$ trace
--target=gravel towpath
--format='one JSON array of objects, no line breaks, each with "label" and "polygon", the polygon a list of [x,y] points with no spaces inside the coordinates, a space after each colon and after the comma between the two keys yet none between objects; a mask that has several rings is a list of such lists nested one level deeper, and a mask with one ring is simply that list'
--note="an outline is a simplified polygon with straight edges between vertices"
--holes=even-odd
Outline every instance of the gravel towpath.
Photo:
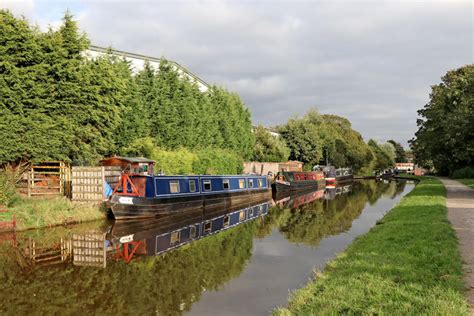
[{"label": "gravel towpath", "polygon": [[448,218],[457,234],[459,241],[460,250],[463,262],[463,266],[465,273],[465,282],[468,288],[466,295],[471,308],[470,311],[473,316],[474,314],[474,190],[459,182],[451,179],[441,178],[441,180],[445,186],[447,191],[447,198]]}]

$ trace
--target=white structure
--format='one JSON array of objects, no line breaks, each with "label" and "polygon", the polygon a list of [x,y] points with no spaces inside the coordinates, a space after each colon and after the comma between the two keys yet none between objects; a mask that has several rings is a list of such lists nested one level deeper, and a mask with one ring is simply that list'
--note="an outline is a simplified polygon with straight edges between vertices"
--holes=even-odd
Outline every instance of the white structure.
[{"label": "white structure", "polygon": [[[117,50],[104,48],[92,45],[86,52],[86,56],[93,59],[108,53],[124,58],[131,63],[132,70],[136,73],[144,68],[145,61],[148,61],[154,69],[159,69],[159,65],[161,61],[161,58],[151,57]],[[205,92],[209,89],[210,85],[187,69],[174,61],[168,60],[171,65],[174,66],[178,73],[196,83],[198,87],[201,92]]]},{"label": "white structure", "polygon": [[395,170],[406,173],[410,174],[414,172],[415,167],[414,163],[396,163]]}]

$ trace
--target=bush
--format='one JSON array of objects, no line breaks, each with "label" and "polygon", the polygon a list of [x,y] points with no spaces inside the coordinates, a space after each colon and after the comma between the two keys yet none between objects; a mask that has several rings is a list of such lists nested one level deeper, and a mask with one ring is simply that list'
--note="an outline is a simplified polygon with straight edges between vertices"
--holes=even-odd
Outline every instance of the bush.
[{"label": "bush", "polygon": [[15,186],[16,182],[15,172],[10,168],[6,168],[0,171],[0,205],[8,206],[12,206],[11,205],[17,197],[17,194]]},{"label": "bush", "polygon": [[453,178],[457,179],[466,178],[474,178],[474,167],[464,167],[466,168],[459,169],[453,172],[452,177]]},{"label": "bush", "polygon": [[231,151],[222,149],[212,148],[207,148],[196,151],[197,157],[193,164],[193,169],[194,173],[199,174],[238,174],[242,173],[243,169],[243,162],[241,158]]}]

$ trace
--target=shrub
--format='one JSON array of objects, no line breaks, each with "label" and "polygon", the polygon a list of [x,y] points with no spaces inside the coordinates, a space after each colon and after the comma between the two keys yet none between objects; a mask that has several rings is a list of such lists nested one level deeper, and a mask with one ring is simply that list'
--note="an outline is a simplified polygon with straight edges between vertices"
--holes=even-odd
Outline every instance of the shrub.
[{"label": "shrub", "polygon": [[2,205],[6,206],[10,206],[16,198],[17,194],[15,186],[16,182],[15,172],[11,167],[7,167],[0,171],[0,206]]},{"label": "shrub", "polygon": [[467,178],[474,178],[474,167],[464,167],[453,172],[452,177],[456,179]]}]

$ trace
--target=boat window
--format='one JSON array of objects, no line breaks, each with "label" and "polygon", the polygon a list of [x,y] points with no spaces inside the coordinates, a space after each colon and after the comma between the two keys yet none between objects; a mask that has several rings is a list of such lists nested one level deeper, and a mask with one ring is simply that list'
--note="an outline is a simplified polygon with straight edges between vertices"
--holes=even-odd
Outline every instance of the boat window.
[{"label": "boat window", "polygon": [[228,189],[230,188],[229,179],[224,179],[223,182],[223,187],[224,189]]},{"label": "boat window", "polygon": [[230,223],[230,218],[228,215],[224,217],[224,222],[223,226],[226,227],[228,227]]},{"label": "boat window", "polygon": [[258,180],[258,185],[259,187],[263,187],[263,180],[261,179]]},{"label": "boat window", "polygon": [[170,181],[170,192],[173,193],[178,193],[180,192],[179,181]]},{"label": "boat window", "polygon": [[195,237],[196,239],[196,235],[197,229],[196,231],[196,226],[191,226],[190,229],[190,238],[194,239]]},{"label": "boat window", "polygon": [[243,179],[239,179],[239,188],[241,189],[245,188],[245,180]]},{"label": "boat window", "polygon": [[249,179],[249,188],[253,188],[253,179]]},{"label": "boat window", "polygon": [[180,242],[180,231],[176,231],[171,233],[170,244],[172,245],[176,244]]},{"label": "boat window", "polygon": [[205,223],[204,226],[204,233],[210,233],[212,229],[212,223],[213,222],[209,221]]},{"label": "boat window", "polygon": [[196,192],[196,184],[195,180],[190,180],[189,185],[189,191],[192,192]]},{"label": "boat window", "polygon": [[249,211],[249,217],[252,217],[253,215],[253,208],[250,208]]},{"label": "boat window", "polygon": [[207,191],[211,191],[212,187],[211,186],[211,181],[209,180],[204,180],[203,182],[204,190]]},{"label": "boat window", "polygon": [[245,217],[245,211],[243,210],[241,211],[240,212],[239,217],[239,221],[244,221]]}]

